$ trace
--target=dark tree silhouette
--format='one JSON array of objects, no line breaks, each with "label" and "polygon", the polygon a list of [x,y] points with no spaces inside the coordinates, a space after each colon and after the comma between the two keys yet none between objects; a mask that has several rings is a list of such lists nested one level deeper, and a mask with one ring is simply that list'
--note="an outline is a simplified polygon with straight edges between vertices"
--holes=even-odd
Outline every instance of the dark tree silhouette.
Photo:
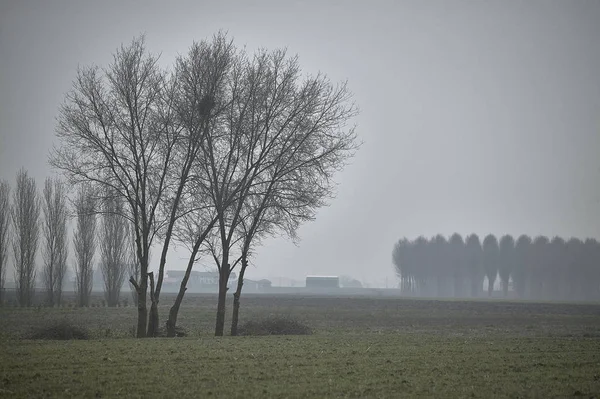
[{"label": "dark tree silhouette", "polygon": [[572,237],[568,240],[565,245],[566,258],[567,258],[565,266],[568,272],[569,277],[565,288],[568,299],[573,300],[583,299],[581,294],[584,292],[585,277],[582,266],[583,264],[583,250],[584,244],[580,239]]},{"label": "dark tree silhouette", "polygon": [[426,259],[428,259],[425,264],[430,268],[428,273],[435,282],[436,289],[435,292],[435,296],[447,297],[451,296],[451,291],[450,276],[452,272],[448,254],[449,254],[448,242],[444,236],[438,234],[429,242],[428,249],[425,254]]},{"label": "dark tree silhouette", "polygon": [[530,295],[531,271],[530,259],[531,253],[531,247],[532,241],[530,237],[526,235],[520,235],[515,245],[514,268],[512,276],[513,276],[514,287],[518,297],[523,299],[531,296]]},{"label": "dark tree silhouette", "polygon": [[482,292],[483,283],[485,274],[483,267],[483,258],[481,242],[476,234],[471,234],[466,238],[465,249],[466,251],[465,260],[470,278],[470,293],[471,297],[480,297]]},{"label": "dark tree silhouette", "polygon": [[569,272],[566,267],[568,264],[566,245],[565,240],[555,235],[549,244],[548,253],[549,258],[547,267],[548,269],[547,275],[548,279],[548,283],[545,289],[544,297],[547,299],[565,299],[566,296],[564,290],[569,276]]},{"label": "dark tree silhouette", "polygon": [[515,258],[515,243],[513,237],[510,235],[505,235],[500,239],[499,248],[499,276],[501,280],[503,295],[506,299],[508,295],[508,289],[510,277],[514,270]]},{"label": "dark tree silhouette", "polygon": [[464,297],[466,296],[468,281],[468,274],[466,258],[465,244],[461,235],[455,232],[450,238],[448,242],[448,256],[450,263],[450,268],[452,272],[453,292],[453,296],[457,298]]},{"label": "dark tree silhouette", "polygon": [[411,277],[410,276],[408,260],[409,243],[408,239],[404,238],[397,241],[394,245],[392,252],[392,263],[393,263],[396,275],[400,280],[400,288],[403,293],[410,293],[411,291],[410,283],[409,282]]},{"label": "dark tree silhouette", "polygon": [[531,269],[532,273],[531,288],[532,297],[539,299],[543,297],[544,289],[544,285],[547,285],[548,281],[548,262],[549,258],[548,253],[549,239],[544,236],[537,236],[534,240],[531,247]]},{"label": "dark tree silhouette", "polygon": [[496,278],[498,273],[499,251],[498,241],[494,235],[488,234],[484,239],[482,244],[483,260],[483,267],[485,271],[486,276],[488,280],[488,296],[492,296],[493,289]]},{"label": "dark tree silhouette", "polygon": [[435,296],[434,290],[433,273],[429,265],[429,260],[427,255],[429,244],[428,240],[424,236],[420,236],[413,242],[411,251],[413,254],[413,266],[415,273],[417,287],[417,291],[420,296]]},{"label": "dark tree silhouette", "polygon": [[31,306],[34,300],[36,277],[36,259],[40,230],[39,220],[41,207],[39,196],[37,192],[35,179],[29,176],[25,169],[21,168],[17,174],[16,184],[14,192],[11,213],[14,236],[13,237],[13,249],[17,295],[20,306]]},{"label": "dark tree silhouette", "polygon": [[600,298],[600,285],[599,281],[600,275],[600,268],[599,264],[600,258],[600,245],[597,240],[589,238],[585,240],[582,248],[583,256],[582,266],[584,279],[583,290],[583,300],[588,301],[592,301]]}]

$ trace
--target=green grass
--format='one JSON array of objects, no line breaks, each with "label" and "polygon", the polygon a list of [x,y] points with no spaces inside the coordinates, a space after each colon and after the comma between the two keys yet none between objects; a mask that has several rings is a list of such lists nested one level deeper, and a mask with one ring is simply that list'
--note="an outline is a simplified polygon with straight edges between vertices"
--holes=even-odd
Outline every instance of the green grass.
[{"label": "green grass", "polygon": [[[249,297],[243,302],[242,321],[277,314],[298,318],[313,328],[316,334],[308,336],[211,337],[215,299],[207,296],[191,296],[182,310],[180,322],[193,334],[189,338],[136,340],[127,337],[135,319],[135,308],[45,309],[0,309],[0,397],[117,397],[322,398],[363,398],[431,397],[435,398],[600,397],[600,306],[477,301],[427,301],[380,298],[352,298]],[[63,319],[88,327],[94,339],[87,341],[36,341],[18,338],[33,328],[58,319]],[[164,316],[169,309],[166,297],[160,311]]]}]

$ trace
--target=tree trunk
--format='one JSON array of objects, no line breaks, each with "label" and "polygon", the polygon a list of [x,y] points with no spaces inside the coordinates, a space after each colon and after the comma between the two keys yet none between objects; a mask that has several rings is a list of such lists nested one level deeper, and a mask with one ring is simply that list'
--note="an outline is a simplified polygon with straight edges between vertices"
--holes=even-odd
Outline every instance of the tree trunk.
[{"label": "tree trunk", "polygon": [[[167,331],[167,337],[176,337],[176,325],[178,313],[181,304],[186,290],[187,279],[185,277],[183,282],[182,280],[179,292],[174,303],[169,312],[169,317],[166,323]],[[186,273],[186,275],[190,275]]]},{"label": "tree trunk", "polygon": [[132,276],[130,279],[131,284],[133,285],[136,291],[137,295],[138,319],[137,327],[137,331],[136,338],[142,338],[146,337],[147,311],[146,303],[147,289],[147,276],[141,276],[141,285],[138,284]]},{"label": "tree trunk", "polygon": [[156,298],[154,290],[152,288],[150,298],[151,296],[151,304],[148,321],[147,337],[156,337],[158,333],[158,325],[159,321],[158,310],[158,302]]},{"label": "tree trunk", "polygon": [[159,266],[159,271],[157,281],[156,290],[151,293],[151,306],[149,315],[147,336],[151,337],[156,337],[158,333],[159,320],[158,309],[159,298],[162,285],[163,278],[164,272],[164,267],[166,263],[166,253],[168,249],[172,230],[172,225],[170,225],[167,233],[167,237],[165,240],[161,257],[161,262]]},{"label": "tree trunk", "polygon": [[209,233],[216,219],[208,225],[203,234],[199,236],[195,243],[187,265],[186,271],[182,280],[178,294],[174,303],[169,312],[169,317],[166,323],[167,331],[167,337],[176,337],[176,325],[178,313],[184,296],[194,263],[201,244]]},{"label": "tree trunk", "polygon": [[245,255],[242,259],[242,265],[238,279],[238,282],[236,292],[234,293],[233,312],[232,316],[231,333],[232,336],[238,336],[238,323],[239,317],[240,299],[241,293],[243,286],[243,281],[246,268],[248,263]]},{"label": "tree trunk", "polygon": [[215,336],[223,336],[224,334],[225,315],[226,307],[226,294],[228,289],[227,285],[229,274],[230,265],[228,263],[224,262],[221,267],[221,273],[219,273],[219,288],[217,310],[215,332]]},{"label": "tree trunk", "polygon": [[180,289],[174,303],[169,312],[169,317],[166,323],[167,331],[167,337],[176,337],[176,327],[178,312],[184,296],[187,286],[196,255],[199,247],[199,243],[194,249],[190,257],[184,276],[180,285]]},{"label": "tree trunk", "polygon": [[[164,275],[164,270],[173,229],[176,219],[177,210],[185,184],[187,180],[192,164],[192,162],[188,162],[182,174],[174,202],[171,209],[170,221],[167,230],[162,250],[155,294],[152,301],[148,331],[148,336],[155,336],[158,332],[159,319],[158,310],[158,306]],[[184,285],[183,290],[179,289],[182,296],[186,289]],[[173,334],[174,332],[175,325],[173,322]],[[178,304],[176,312],[178,312],[179,306]],[[174,320],[176,321],[177,315],[176,313]],[[167,322],[167,329],[169,324],[169,320]],[[171,313],[169,318],[171,320]]]},{"label": "tree trunk", "polygon": [[151,305],[149,314],[147,334],[148,337],[156,337],[158,333],[158,325],[159,321],[158,310],[158,302],[156,298],[154,290],[152,288],[151,293]]},{"label": "tree trunk", "polygon": [[492,295],[494,283],[495,282],[490,279],[488,281],[488,296],[491,297],[492,297]]},{"label": "tree trunk", "polygon": [[156,296],[153,271],[148,274],[150,282],[150,295],[151,305],[148,323],[148,328],[146,333],[147,337],[156,337],[158,334],[158,302]]}]

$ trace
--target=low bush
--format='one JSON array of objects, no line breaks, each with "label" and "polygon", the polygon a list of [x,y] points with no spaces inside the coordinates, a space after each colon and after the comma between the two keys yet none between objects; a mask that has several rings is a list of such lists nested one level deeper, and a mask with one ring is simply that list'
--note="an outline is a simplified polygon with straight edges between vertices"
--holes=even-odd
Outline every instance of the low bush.
[{"label": "low bush", "polygon": [[278,317],[276,316],[256,321],[252,320],[244,323],[238,327],[238,335],[245,336],[281,335],[308,335],[312,334],[312,329],[298,320],[293,319],[286,317]]},{"label": "low bush", "polygon": [[82,340],[86,340],[90,337],[88,331],[84,328],[72,324],[66,320],[56,321],[35,330],[26,336],[27,339],[46,340],[73,340],[77,339]]}]

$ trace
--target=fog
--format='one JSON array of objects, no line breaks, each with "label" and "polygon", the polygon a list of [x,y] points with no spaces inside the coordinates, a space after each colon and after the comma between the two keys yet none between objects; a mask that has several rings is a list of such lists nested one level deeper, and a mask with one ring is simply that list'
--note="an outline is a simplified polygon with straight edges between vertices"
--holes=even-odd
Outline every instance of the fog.
[{"label": "fog", "polygon": [[[461,234],[538,235],[569,237],[600,237],[600,36],[600,1],[381,1],[354,3],[343,1],[315,2],[245,1],[201,2],[97,1],[0,1],[0,177],[13,183],[18,169],[23,166],[36,178],[39,188],[52,172],[46,161],[53,144],[57,111],[80,66],[109,64],[115,48],[144,32],[151,51],[162,52],[161,63],[171,65],[176,55],[185,53],[193,41],[209,37],[222,28],[240,45],[249,49],[287,47],[290,53],[297,54],[306,73],[324,72],[335,81],[347,80],[361,111],[356,123],[363,146],[348,167],[336,177],[339,185],[336,198],[318,213],[316,220],[301,227],[298,246],[283,238],[268,239],[258,251],[246,276],[253,279],[268,278],[276,285],[304,279],[306,275],[348,275],[371,287],[398,286],[391,255],[394,244],[402,237]],[[184,269],[188,253],[181,247],[171,254],[166,269]]]}]

